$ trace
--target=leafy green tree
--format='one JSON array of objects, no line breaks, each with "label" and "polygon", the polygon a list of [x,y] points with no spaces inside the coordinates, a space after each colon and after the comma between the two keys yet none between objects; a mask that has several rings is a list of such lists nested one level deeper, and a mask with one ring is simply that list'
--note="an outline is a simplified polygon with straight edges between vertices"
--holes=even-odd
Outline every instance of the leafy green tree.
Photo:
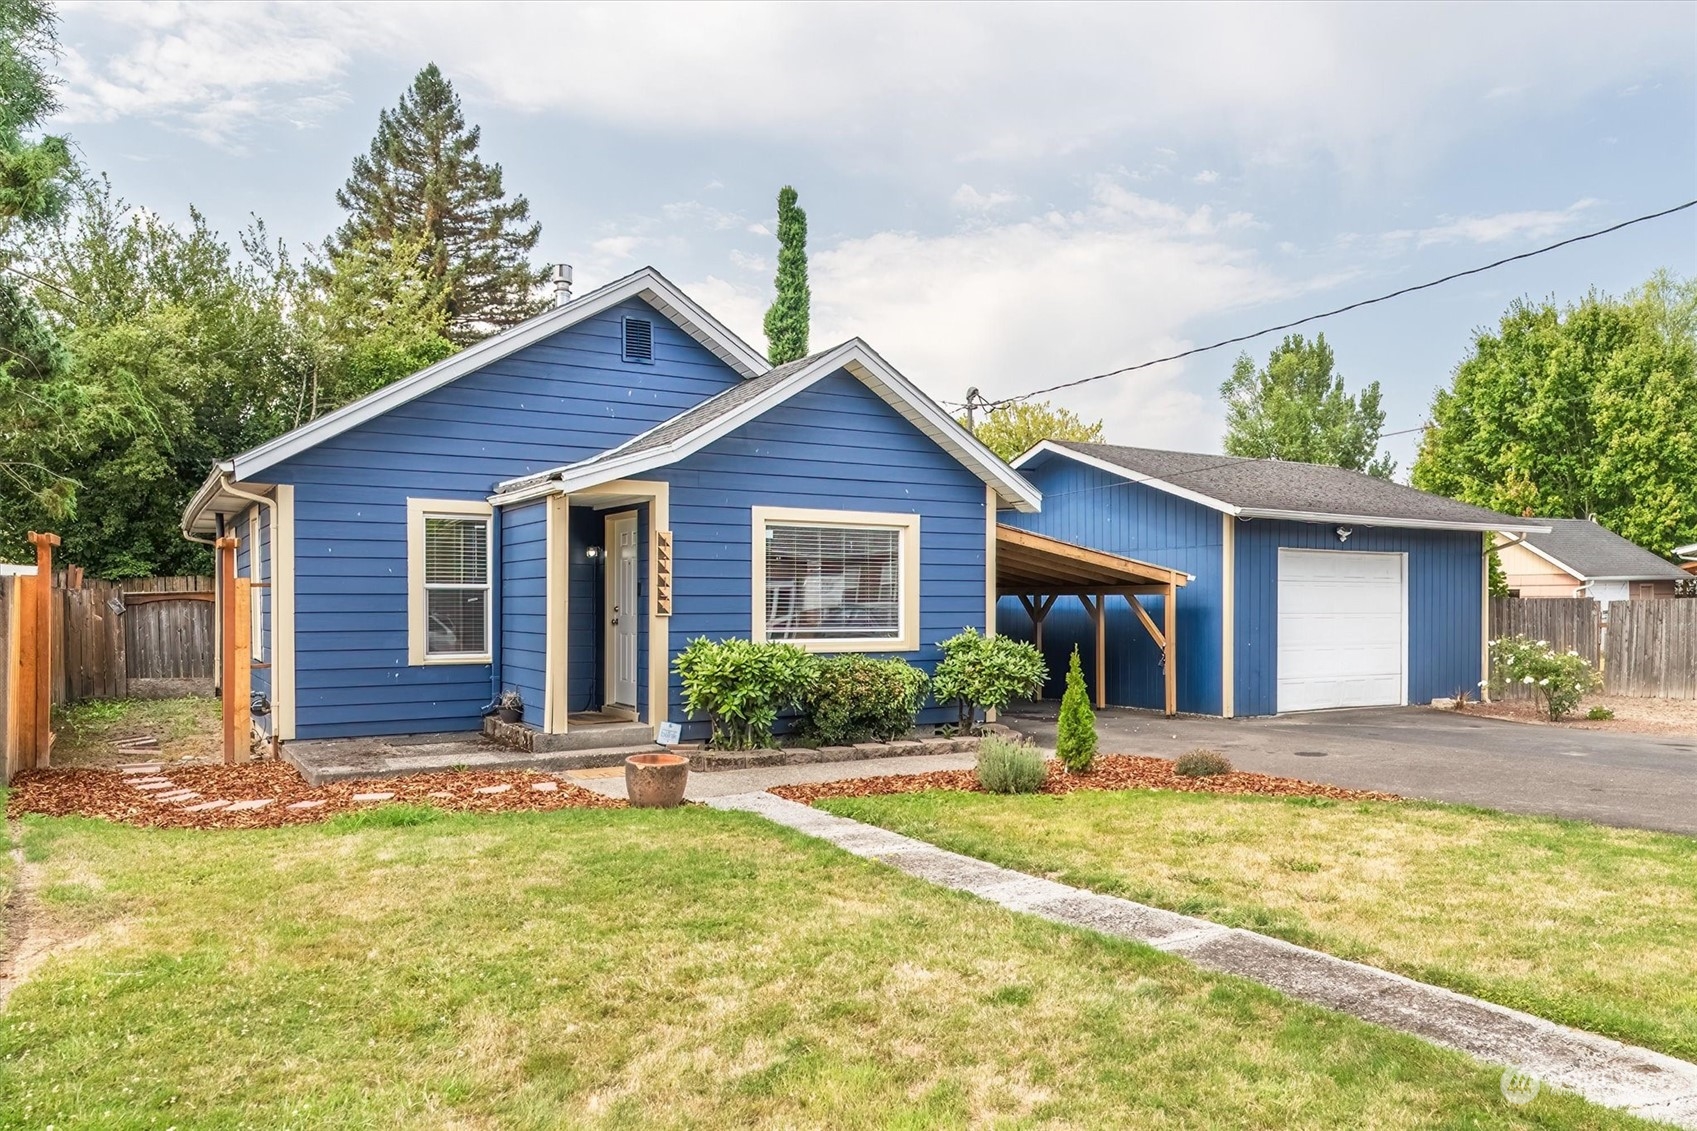
[{"label": "leafy green tree", "polygon": [[1604,526],[1664,556],[1676,545],[1697,541],[1697,405],[1697,280],[1682,280],[1663,272],[1621,300],[1594,293],[1562,309],[1554,301],[1513,303],[1494,330],[1481,330],[1448,387],[1438,391],[1411,478],[1416,487],[1509,513],[1554,517],[1596,517]]},{"label": "leafy green tree", "polygon": [[1388,479],[1394,473],[1394,461],[1378,450],[1384,422],[1379,383],[1370,381],[1355,397],[1345,392],[1342,376],[1334,372],[1335,356],[1322,333],[1311,342],[1293,333],[1271,351],[1266,367],[1258,370],[1248,354],[1241,355],[1220,390],[1228,412],[1225,451],[1230,455],[1334,465]]},{"label": "leafy green tree", "polygon": [[54,13],[44,0],[0,0],[0,235],[9,235],[11,226],[49,218],[62,208],[74,166],[67,140],[61,136],[30,136],[58,106],[48,65],[58,54]]},{"label": "leafy green tree", "polygon": [[938,703],[955,702],[961,733],[972,733],[985,712],[1004,709],[1015,698],[1029,698],[1040,695],[1048,674],[1042,655],[1032,645],[1003,636],[985,636],[970,627],[938,644],[943,654],[932,675],[932,692]]},{"label": "leafy green tree", "polygon": [[501,166],[486,164],[479,158],[480,129],[465,122],[457,93],[433,62],[422,69],[394,109],[383,111],[368,153],[355,158],[351,176],[337,195],[337,203],[350,214],[331,240],[330,265],[345,263],[347,254],[388,259],[396,245],[422,239],[419,267],[426,276],[445,286],[448,338],[462,346],[488,336],[544,310],[552,299],[542,291],[544,272],[528,260],[540,237],[540,224],[531,220],[526,197],[506,197]]},{"label": "leafy green tree", "polygon": [[307,272],[296,298],[296,318],[310,363],[298,416],[306,420],[329,412],[454,353],[456,346],[447,338],[449,293],[443,282],[421,268],[426,252],[426,236],[402,234],[385,246],[364,238],[333,254],[318,269]]},{"label": "leafy green tree", "polygon": [[1070,657],[1064,692],[1058,715],[1056,749],[1057,758],[1070,773],[1089,772],[1099,745],[1078,650],[1075,646]]},{"label": "leafy green tree", "polygon": [[1103,441],[1104,426],[1102,421],[1088,422],[1077,414],[1046,401],[1020,401],[995,408],[973,423],[963,416],[958,421],[972,430],[978,439],[1004,460],[1011,460],[1045,439],[1063,440],[1094,443]]},{"label": "leafy green tree", "polygon": [[793,187],[785,185],[778,194],[777,236],[779,243],[775,281],[776,296],[764,317],[764,327],[769,346],[769,360],[775,366],[808,356],[810,330],[810,290],[807,271],[807,224],[805,211],[797,205],[798,195]]},{"label": "leafy green tree", "polygon": [[0,541],[15,551],[26,529],[51,523],[64,539],[64,557],[96,576],[115,578],[205,570],[206,548],[181,538],[179,513],[214,461],[268,439],[289,426],[301,389],[299,341],[286,315],[291,307],[277,281],[234,253],[195,211],[185,229],[132,209],[103,183],[89,186],[78,206],[49,231],[30,266],[40,282],[33,294],[65,350],[67,378],[81,409],[39,453],[44,473],[75,487],[75,505],[54,515],[40,498],[0,483]]}]

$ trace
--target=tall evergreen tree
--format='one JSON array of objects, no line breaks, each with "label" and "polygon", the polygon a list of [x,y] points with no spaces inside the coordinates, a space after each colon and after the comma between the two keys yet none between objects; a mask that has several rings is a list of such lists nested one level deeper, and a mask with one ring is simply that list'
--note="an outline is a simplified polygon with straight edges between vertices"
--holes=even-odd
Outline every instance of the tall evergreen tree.
[{"label": "tall evergreen tree", "polygon": [[332,261],[343,252],[386,258],[396,241],[423,238],[422,268],[429,277],[443,281],[447,290],[448,337],[462,345],[487,337],[545,309],[551,300],[541,288],[545,273],[528,260],[540,237],[540,223],[532,221],[525,196],[506,197],[501,166],[486,164],[479,158],[480,127],[467,125],[453,87],[433,62],[422,69],[394,109],[383,111],[368,153],[355,159],[350,177],[336,199],[350,214],[331,241]]},{"label": "tall evergreen tree", "polygon": [[1227,408],[1227,433],[1223,444],[1226,454],[1333,465],[1388,479],[1396,467],[1388,455],[1377,450],[1384,420],[1378,381],[1368,383],[1357,396],[1346,393],[1342,376],[1334,373],[1335,357],[1323,334],[1311,342],[1294,333],[1271,351],[1266,368],[1258,370],[1248,354],[1241,355],[1220,390]]},{"label": "tall evergreen tree", "polygon": [[779,245],[775,282],[776,296],[765,316],[764,326],[769,346],[769,359],[773,365],[780,365],[806,356],[808,352],[810,312],[810,291],[807,274],[807,224],[805,211],[797,205],[798,194],[793,187],[786,185],[779,191],[777,230]]}]

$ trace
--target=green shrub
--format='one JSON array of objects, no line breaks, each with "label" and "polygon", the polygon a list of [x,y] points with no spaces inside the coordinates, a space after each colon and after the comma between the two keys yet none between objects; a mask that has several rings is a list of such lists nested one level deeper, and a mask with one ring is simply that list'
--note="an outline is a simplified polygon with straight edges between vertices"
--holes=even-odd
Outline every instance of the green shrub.
[{"label": "green shrub", "polygon": [[1178,775],[1190,777],[1204,777],[1228,774],[1233,772],[1232,764],[1224,755],[1216,751],[1204,749],[1197,749],[1180,756],[1175,763],[1174,770]]},{"label": "green shrub", "polygon": [[1083,773],[1090,769],[1099,746],[1078,650],[1075,646],[1070,657],[1065,689],[1059,711],[1057,731],[1057,757],[1070,773]]},{"label": "green shrub", "polygon": [[924,671],[900,659],[878,660],[855,654],[846,654],[819,661],[803,705],[802,732],[807,739],[823,745],[842,745],[873,740],[888,740],[906,735],[912,729],[916,715],[924,701],[929,681]]},{"label": "green shrub", "polygon": [[1029,698],[1040,694],[1048,673],[1041,654],[1030,645],[1002,636],[983,636],[976,629],[970,628],[940,643],[943,655],[932,678],[933,693],[939,702],[953,701],[957,706],[961,733],[973,733],[983,712],[1003,709],[1015,698]]},{"label": "green shrub", "polygon": [[1615,714],[1612,709],[1605,706],[1598,705],[1590,708],[1586,715],[1586,719],[1594,721],[1603,721],[1615,719]]},{"label": "green shrub", "polygon": [[1558,652],[1545,641],[1534,641],[1522,636],[1498,638],[1490,643],[1491,668],[1493,675],[1493,687],[1500,692],[1510,684],[1528,686],[1542,703],[1549,720],[1556,721],[1573,711],[1583,696],[1600,686],[1601,680],[1589,663],[1575,651]]},{"label": "green shrub", "polygon": [[795,645],[730,639],[715,643],[703,637],[692,641],[674,662],[683,687],[686,711],[707,714],[712,724],[712,744],[719,749],[749,749],[771,744],[773,724],[780,712],[800,707],[820,665],[818,659]]},{"label": "green shrub", "polygon": [[1041,751],[1035,747],[996,736],[987,736],[982,742],[978,753],[976,773],[980,786],[988,792],[1001,794],[1034,793],[1039,791],[1046,777],[1047,769]]}]

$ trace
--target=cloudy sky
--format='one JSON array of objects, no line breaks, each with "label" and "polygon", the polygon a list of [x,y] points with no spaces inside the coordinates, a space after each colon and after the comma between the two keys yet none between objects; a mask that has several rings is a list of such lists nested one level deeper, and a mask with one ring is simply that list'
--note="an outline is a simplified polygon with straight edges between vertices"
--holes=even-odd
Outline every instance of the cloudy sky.
[{"label": "cloudy sky", "polygon": [[[1697,5],[1139,6],[288,4],[122,3],[63,6],[63,127],[128,200],[178,218],[194,203],[230,236],[255,213],[291,242],[319,241],[339,222],[333,191],[418,67],[435,60],[456,84],[484,147],[543,223],[542,258],[575,265],[580,290],[653,263],[755,344],[771,289],[775,189],[792,182],[809,213],[815,349],[858,333],[936,397],[958,400],[969,384],[997,397],[1113,368],[1379,293],[1697,197]],[[1627,291],[1659,266],[1697,274],[1697,212],[1690,212],[1323,325],[1352,388],[1375,378],[1386,388],[1387,430],[1416,427],[1470,339],[1515,297]],[[1235,354],[1226,351],[1083,387],[1062,401],[1104,419],[1115,442],[1218,451],[1221,428],[1217,389]],[[1387,440],[1406,471],[1415,438]]]}]

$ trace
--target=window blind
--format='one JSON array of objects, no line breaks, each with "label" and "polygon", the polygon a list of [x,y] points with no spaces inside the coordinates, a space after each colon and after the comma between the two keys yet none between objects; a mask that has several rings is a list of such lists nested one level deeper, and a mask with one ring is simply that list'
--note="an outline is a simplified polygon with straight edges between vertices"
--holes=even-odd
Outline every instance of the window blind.
[{"label": "window blind", "polygon": [[480,653],[488,651],[488,573],[489,521],[484,518],[425,517],[425,582],[428,623],[427,653],[433,655]]},{"label": "window blind", "polygon": [[767,639],[779,640],[897,639],[900,635],[900,529],[773,523],[767,527],[765,599]]}]

